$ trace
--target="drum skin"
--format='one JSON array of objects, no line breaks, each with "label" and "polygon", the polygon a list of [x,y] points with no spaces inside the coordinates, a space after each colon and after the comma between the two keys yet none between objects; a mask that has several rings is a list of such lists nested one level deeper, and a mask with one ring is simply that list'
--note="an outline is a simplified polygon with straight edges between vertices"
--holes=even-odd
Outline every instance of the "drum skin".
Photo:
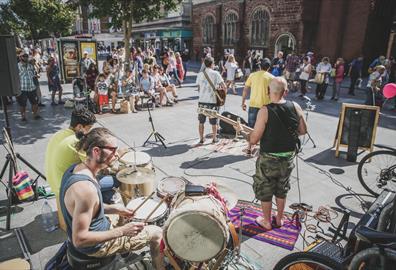
[{"label": "drum skin", "polygon": [[183,191],[176,196],[172,202],[172,208],[171,213],[164,225],[164,238],[166,246],[178,257],[184,260],[192,262],[204,262],[216,257],[221,252],[225,249],[229,238],[229,234],[227,224],[227,217],[220,202],[211,196],[202,196],[186,197]]},{"label": "drum skin", "polygon": [[[136,213],[134,213],[133,221],[138,222],[143,222],[146,218],[158,204],[159,202],[155,200],[151,199],[150,199],[144,203],[138,210]],[[147,222],[147,223],[152,224],[162,223],[160,221],[166,217],[168,210],[166,204],[161,204],[157,210],[156,208],[156,210]],[[126,207],[131,210],[133,210],[137,208],[146,198],[147,197],[142,197],[131,200]]]},{"label": "drum skin", "polygon": [[158,185],[157,190],[157,196],[161,198],[163,198],[167,195],[169,196],[171,200],[173,199],[175,195],[182,191],[184,191],[186,185],[186,181],[182,178],[176,177],[170,176],[172,177],[168,177],[161,179]]}]

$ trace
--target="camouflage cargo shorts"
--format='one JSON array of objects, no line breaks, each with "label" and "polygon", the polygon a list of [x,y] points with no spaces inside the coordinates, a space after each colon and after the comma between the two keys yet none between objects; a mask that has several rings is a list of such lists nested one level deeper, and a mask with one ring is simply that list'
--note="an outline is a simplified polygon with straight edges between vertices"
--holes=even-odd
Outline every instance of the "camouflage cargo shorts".
[{"label": "camouflage cargo shorts", "polygon": [[289,158],[283,157],[278,157],[265,153],[261,153],[258,158],[256,162],[256,172],[252,179],[254,180],[253,187],[254,192],[256,198],[261,201],[271,201],[273,196],[280,198],[285,198],[290,188],[289,178],[294,167],[293,156]]}]

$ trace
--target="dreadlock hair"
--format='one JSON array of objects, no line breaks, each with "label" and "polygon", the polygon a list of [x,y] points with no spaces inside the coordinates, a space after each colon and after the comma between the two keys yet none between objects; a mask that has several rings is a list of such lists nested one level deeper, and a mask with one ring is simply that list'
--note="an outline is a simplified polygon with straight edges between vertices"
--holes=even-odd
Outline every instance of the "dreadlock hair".
[{"label": "dreadlock hair", "polygon": [[113,133],[109,130],[107,128],[99,127],[98,128],[94,128],[84,135],[85,134],[79,134],[78,138],[81,139],[77,142],[76,147],[77,151],[84,151],[89,157],[92,153],[92,149],[95,147],[103,147],[107,145],[109,137],[114,137]]},{"label": "dreadlock hair", "polygon": [[84,106],[82,104],[77,104],[72,112],[70,125],[73,129],[74,128],[79,124],[83,126],[92,125],[96,122],[96,119],[95,115]]}]

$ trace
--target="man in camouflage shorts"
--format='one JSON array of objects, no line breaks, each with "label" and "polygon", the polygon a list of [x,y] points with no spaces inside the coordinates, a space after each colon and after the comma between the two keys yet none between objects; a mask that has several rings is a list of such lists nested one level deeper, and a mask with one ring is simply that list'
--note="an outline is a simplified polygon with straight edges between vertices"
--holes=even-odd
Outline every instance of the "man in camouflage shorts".
[{"label": "man in camouflage shorts", "polygon": [[[270,230],[274,227],[278,227],[282,225],[282,220],[286,199],[286,195],[290,188],[289,178],[294,166],[293,161],[296,151],[296,143],[298,139],[298,135],[302,135],[306,133],[306,124],[301,107],[297,104],[293,102],[285,100],[283,97],[287,90],[287,83],[285,79],[281,77],[275,77],[271,82],[269,86],[271,103],[262,107],[258,113],[255,127],[250,136],[250,142],[252,145],[257,144],[260,140],[260,154],[256,163],[256,172],[252,179],[254,179],[253,188],[256,198],[261,201],[263,216],[257,218],[256,223],[265,229]],[[275,196],[277,208],[277,215],[271,219],[271,209],[273,196]],[[238,129],[242,129],[241,125]]]}]

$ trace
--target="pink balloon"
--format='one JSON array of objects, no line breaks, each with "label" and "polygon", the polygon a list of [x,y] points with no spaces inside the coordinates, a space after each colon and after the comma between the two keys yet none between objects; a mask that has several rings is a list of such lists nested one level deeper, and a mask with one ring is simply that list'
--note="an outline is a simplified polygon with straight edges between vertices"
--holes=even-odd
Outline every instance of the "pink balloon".
[{"label": "pink balloon", "polygon": [[388,99],[390,99],[396,96],[396,84],[394,83],[389,83],[385,85],[383,89],[383,95]]}]

